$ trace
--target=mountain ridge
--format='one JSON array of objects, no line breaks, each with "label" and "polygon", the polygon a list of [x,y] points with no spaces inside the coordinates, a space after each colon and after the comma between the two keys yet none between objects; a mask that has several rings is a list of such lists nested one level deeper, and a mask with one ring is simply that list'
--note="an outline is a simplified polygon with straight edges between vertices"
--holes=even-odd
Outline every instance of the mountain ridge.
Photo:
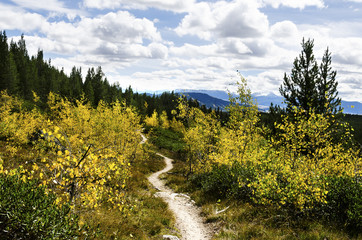
[{"label": "mountain ridge", "polygon": [[[192,98],[198,100],[201,105],[204,104],[207,108],[211,107],[217,109],[218,107],[223,110],[229,103],[228,98],[230,97],[226,91],[218,90],[183,90],[179,89],[174,91],[176,93],[183,94]],[[264,111],[268,111],[270,104],[278,105],[285,108],[286,104],[282,102],[284,101],[283,97],[272,93],[267,95],[263,95],[251,94],[257,100],[259,110]],[[353,114],[362,115],[362,103],[357,101],[347,101],[341,100],[341,106],[344,110],[344,113],[349,114]]]}]

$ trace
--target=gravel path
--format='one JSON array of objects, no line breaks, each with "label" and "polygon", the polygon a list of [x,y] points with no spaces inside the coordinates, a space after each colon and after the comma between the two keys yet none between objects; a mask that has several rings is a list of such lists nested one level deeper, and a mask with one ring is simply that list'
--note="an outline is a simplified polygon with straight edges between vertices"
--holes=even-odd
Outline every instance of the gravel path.
[{"label": "gravel path", "polygon": [[166,165],[164,169],[155,173],[151,175],[148,179],[159,192],[157,192],[157,196],[161,197],[163,199],[168,203],[169,207],[174,213],[176,220],[176,226],[179,230],[182,236],[182,240],[202,240],[211,239],[211,232],[209,228],[204,224],[202,219],[200,215],[200,209],[194,205],[194,202],[190,198],[190,197],[184,194],[174,193],[170,188],[166,187],[164,183],[158,178],[161,174],[169,171],[173,168],[172,159],[166,157],[160,154],[159,155],[165,159]]}]

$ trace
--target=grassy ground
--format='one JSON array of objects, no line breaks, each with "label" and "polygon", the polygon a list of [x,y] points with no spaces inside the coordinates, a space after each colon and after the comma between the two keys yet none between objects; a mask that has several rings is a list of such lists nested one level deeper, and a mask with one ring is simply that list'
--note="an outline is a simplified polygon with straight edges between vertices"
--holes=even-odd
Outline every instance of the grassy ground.
[{"label": "grassy ground", "polygon": [[162,239],[162,235],[177,235],[174,226],[174,219],[171,212],[167,208],[167,204],[160,199],[153,196],[156,191],[152,189],[147,179],[148,175],[163,168],[165,164],[163,159],[147,150],[146,149],[144,155],[137,158],[137,162],[133,163],[132,168],[132,175],[128,184],[127,191],[129,203],[132,203],[132,205],[129,216],[123,217],[118,211],[110,210],[104,207],[96,211],[89,211],[82,214],[82,219],[89,224],[93,226],[98,226],[101,233],[98,239]]}]

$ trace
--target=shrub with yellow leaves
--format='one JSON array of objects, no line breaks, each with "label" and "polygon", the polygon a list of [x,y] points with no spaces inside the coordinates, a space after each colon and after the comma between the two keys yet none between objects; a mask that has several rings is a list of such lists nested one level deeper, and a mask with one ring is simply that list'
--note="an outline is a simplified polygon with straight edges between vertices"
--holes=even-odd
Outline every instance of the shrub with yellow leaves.
[{"label": "shrub with yellow leaves", "polygon": [[8,95],[6,91],[2,91],[0,99],[0,136],[6,140],[8,144],[10,152],[16,152],[16,146],[28,143],[31,136],[35,131],[36,129],[40,127],[43,121],[43,117],[37,109],[35,108],[29,111],[24,108],[24,102],[16,97]]},{"label": "shrub with yellow leaves", "polygon": [[187,146],[187,160],[189,167],[189,173],[195,173],[210,171],[212,166],[210,159],[211,154],[215,151],[215,145],[218,140],[218,136],[220,132],[220,122],[216,118],[214,112],[207,114],[203,112],[198,108],[190,108],[184,99],[180,98],[178,107],[179,113],[179,117],[186,123],[187,127],[181,129],[183,130],[184,140]]},{"label": "shrub with yellow leaves", "polygon": [[325,203],[329,188],[327,178],[343,176],[353,177],[360,174],[361,166],[361,161],[358,150],[343,147],[343,143],[333,143],[333,131],[329,131],[331,122],[328,115],[318,114],[312,111],[306,115],[304,110],[294,108],[294,113],[293,122],[286,115],[281,124],[276,124],[279,134],[271,138],[270,146],[270,150],[267,157],[258,172],[257,180],[250,185],[255,191],[255,200],[262,203],[268,203],[272,202],[282,205],[289,204],[301,210],[313,208],[316,204]]},{"label": "shrub with yellow leaves", "polygon": [[282,123],[276,125],[277,133],[268,140],[264,137],[264,129],[259,123],[259,115],[257,105],[252,98],[245,79],[241,78],[238,84],[238,96],[230,99],[231,103],[229,109],[230,118],[226,126],[221,128],[219,123],[213,114],[206,114],[197,109],[191,108],[180,101],[179,108],[179,117],[184,120],[186,127],[184,134],[187,147],[190,172],[206,174],[201,183],[208,190],[216,188],[215,184],[220,184],[217,179],[233,178],[232,185],[237,180],[240,190],[235,190],[235,186],[229,186],[230,191],[236,191],[236,195],[241,194],[248,194],[251,199],[260,204],[270,204],[280,206],[285,206],[302,211],[327,204],[327,196],[330,189],[329,185],[330,179],[341,177],[351,179],[361,179],[361,159],[359,150],[345,144],[351,137],[349,132],[340,133],[341,140],[336,142],[336,130],[335,125],[340,123],[333,120],[333,114],[318,114],[312,111],[307,114],[304,110],[295,108],[293,116],[284,116]]},{"label": "shrub with yellow leaves", "polygon": [[126,181],[130,174],[129,167],[139,144],[139,135],[136,131],[141,128],[139,124],[140,119],[134,110],[116,102],[109,106],[101,101],[95,110],[83,99],[74,104],[69,101],[54,94],[50,94],[48,100],[51,121],[49,121],[47,127],[42,132],[43,141],[38,150],[42,153],[38,176],[49,189],[57,194],[57,201],[61,203],[69,202],[73,205],[79,205],[92,208],[96,207],[102,202],[108,202],[122,210],[125,195],[124,190]]},{"label": "shrub with yellow leaves", "polygon": [[147,126],[152,127],[157,127],[159,124],[157,111],[155,109],[151,117],[149,117],[147,116],[144,121]]},{"label": "shrub with yellow leaves", "polygon": [[[126,106],[118,101],[108,105],[101,101],[95,110],[84,98],[73,102],[50,92],[47,103],[48,110],[47,115],[43,115],[35,108],[30,111],[23,109],[21,101],[4,93],[1,97],[0,114],[1,119],[0,130],[0,135],[7,138],[9,142],[15,146],[27,148],[32,146],[31,159],[24,167],[20,166],[22,171],[19,173],[24,181],[38,179],[39,183],[45,187],[47,192],[55,193],[57,198],[56,202],[60,204],[68,203],[72,206],[80,206],[90,208],[98,207],[100,203],[108,202],[121,210],[124,208],[126,183],[130,173],[130,164],[134,159],[139,143],[140,118],[134,109]],[[39,134],[38,139],[32,139],[33,145],[28,145],[31,138],[37,131]],[[6,171],[1,165],[1,172],[12,174],[12,170]]]}]

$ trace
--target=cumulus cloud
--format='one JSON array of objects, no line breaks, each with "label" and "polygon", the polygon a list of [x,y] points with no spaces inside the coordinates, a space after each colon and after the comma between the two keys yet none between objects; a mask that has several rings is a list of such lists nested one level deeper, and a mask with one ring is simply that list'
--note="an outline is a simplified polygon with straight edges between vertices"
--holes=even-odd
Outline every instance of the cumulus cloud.
[{"label": "cumulus cloud", "polygon": [[298,31],[297,27],[293,22],[286,20],[284,21],[278,22],[271,26],[271,37],[274,39],[280,39],[293,37],[297,35],[298,35]]},{"label": "cumulus cloud", "polygon": [[114,42],[129,43],[142,43],[144,39],[148,39],[152,41],[160,41],[161,39],[160,34],[155,27],[153,22],[145,18],[141,19],[135,17],[126,11],[119,11],[115,13],[111,12],[98,18],[88,19],[81,21],[79,25],[84,28],[89,29],[92,35],[106,41]]},{"label": "cumulus cloud", "polygon": [[17,29],[15,30],[20,30],[26,32],[37,30],[41,29],[46,22],[46,19],[41,15],[36,13],[32,13],[26,12],[20,8],[13,6],[0,3],[0,29],[12,30]]},{"label": "cumulus cloud", "polygon": [[212,38],[225,37],[231,37],[244,38],[261,36],[268,30],[268,23],[267,16],[259,11],[260,4],[256,1],[247,0],[245,1],[235,0],[231,2],[220,1],[215,3],[211,3],[201,2],[196,4],[193,8],[183,19],[179,26],[175,30],[176,33],[181,36],[189,34],[190,35],[195,35],[202,39],[211,40]]},{"label": "cumulus cloud", "polygon": [[216,31],[219,37],[232,37],[245,38],[258,37],[263,36],[266,32],[268,28],[269,23],[266,15],[262,13],[259,9],[260,5],[255,1],[235,1],[230,3],[224,4],[215,4],[214,15],[221,20],[217,21]]},{"label": "cumulus cloud", "polygon": [[216,20],[213,15],[212,10],[210,4],[205,2],[201,2],[196,4],[184,18],[177,28],[176,27],[175,31],[178,35],[183,36],[188,34],[191,35],[195,35],[202,39],[206,39],[207,40],[211,39],[212,34],[211,31],[213,29],[217,26]]},{"label": "cumulus cloud", "polygon": [[[40,32],[46,35],[46,38],[30,38],[26,41],[34,41],[41,46],[44,46],[52,52],[71,55],[76,54],[87,54],[91,53],[97,55],[115,55],[117,59],[130,59],[139,57],[154,58],[164,58],[167,54],[167,47],[162,44],[160,34],[152,22],[146,19],[137,18],[128,12],[121,11],[114,13],[109,13],[105,15],[93,18],[84,18],[80,21],[76,23],[70,23],[62,21],[58,22],[47,22],[40,26]],[[151,42],[147,45],[144,45],[145,40]]]},{"label": "cumulus cloud", "polygon": [[221,54],[227,52],[225,53],[230,53],[238,55],[251,54],[253,53],[251,49],[239,38],[235,38],[229,37],[231,38],[223,38],[217,41],[218,43],[218,52]]}]

